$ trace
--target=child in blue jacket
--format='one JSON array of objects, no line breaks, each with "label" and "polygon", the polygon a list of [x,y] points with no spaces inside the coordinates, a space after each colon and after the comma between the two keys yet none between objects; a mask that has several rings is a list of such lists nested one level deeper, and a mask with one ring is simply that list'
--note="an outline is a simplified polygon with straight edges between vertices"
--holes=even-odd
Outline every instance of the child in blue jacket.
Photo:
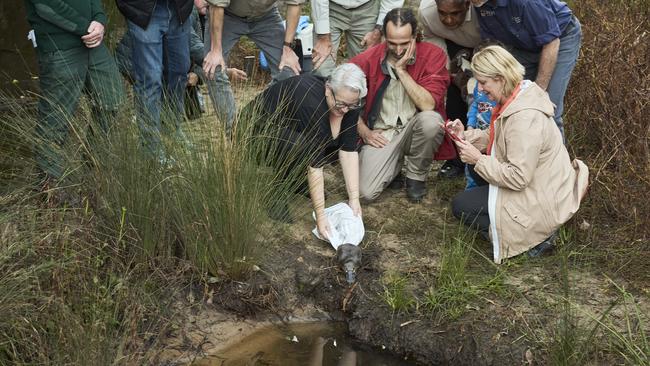
[{"label": "child in blue jacket", "polygon": [[[484,92],[479,90],[478,83],[475,79],[472,79],[468,84],[473,83],[475,84],[473,91],[473,100],[468,111],[467,122],[467,129],[475,129],[477,128],[483,130],[488,129],[491,121],[492,110],[496,103],[495,101],[490,100]],[[467,182],[465,190],[469,190],[477,186],[471,177],[467,166],[465,168],[465,173]]]}]

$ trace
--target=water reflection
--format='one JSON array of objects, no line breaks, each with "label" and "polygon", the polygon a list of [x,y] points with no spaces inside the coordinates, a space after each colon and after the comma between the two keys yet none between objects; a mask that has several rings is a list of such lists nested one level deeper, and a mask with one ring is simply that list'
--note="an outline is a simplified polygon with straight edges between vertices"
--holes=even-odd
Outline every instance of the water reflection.
[{"label": "water reflection", "polygon": [[194,363],[195,366],[252,366],[256,365],[283,366],[394,366],[407,366],[415,364],[378,350],[374,350],[355,343],[346,333],[345,325],[338,323],[310,323],[306,324],[295,324],[284,327],[271,327],[263,329],[243,339],[237,344],[213,356]]}]

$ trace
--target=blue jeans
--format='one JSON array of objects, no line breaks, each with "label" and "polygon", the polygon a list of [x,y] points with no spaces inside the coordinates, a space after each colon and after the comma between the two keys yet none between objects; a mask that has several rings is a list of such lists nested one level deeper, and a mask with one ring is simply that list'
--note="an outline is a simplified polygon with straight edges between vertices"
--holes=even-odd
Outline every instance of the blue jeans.
[{"label": "blue jeans", "polygon": [[[547,89],[550,99],[556,106],[554,119],[564,138],[564,128],[562,115],[564,108],[564,98],[572,72],[576,64],[579,53],[582,38],[581,25],[577,18],[573,17],[560,37],[560,43],[556,65]],[[517,49],[513,49],[512,53],[515,57],[526,69],[525,79],[534,80],[537,74],[540,54]]]},{"label": "blue jeans", "polygon": [[[281,17],[276,6],[266,14],[259,18],[251,20],[224,13],[222,40],[222,49],[224,59],[228,65],[229,52],[238,40],[243,36],[249,37],[265,55],[269,63],[273,82],[283,80],[294,75],[290,69],[278,70],[278,67],[282,53],[285,30]],[[217,116],[226,124],[226,128],[231,129],[236,107],[232,88],[228,78],[225,73],[217,73],[214,80],[206,80],[207,87]],[[205,27],[204,44],[206,54],[211,50],[211,36],[209,27]]]},{"label": "blue jeans", "polygon": [[161,108],[164,92],[167,97],[168,108],[172,115],[177,135],[183,137],[180,124],[183,117],[183,95],[187,80],[187,74],[190,69],[189,44],[191,25],[189,21],[181,24],[173,3],[169,0],[157,0],[148,28],[144,29],[129,21],[128,30],[132,37],[133,44],[132,57],[137,118],[143,143],[150,152],[157,154],[163,151],[160,137],[161,131]]}]

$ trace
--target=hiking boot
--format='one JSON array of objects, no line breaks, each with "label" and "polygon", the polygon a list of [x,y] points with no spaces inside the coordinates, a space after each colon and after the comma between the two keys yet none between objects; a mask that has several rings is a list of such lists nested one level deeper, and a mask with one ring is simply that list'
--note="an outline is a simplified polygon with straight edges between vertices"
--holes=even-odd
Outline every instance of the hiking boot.
[{"label": "hiking boot", "polygon": [[423,181],[414,180],[407,177],[405,180],[406,186],[407,196],[410,201],[414,203],[420,202],[427,193],[426,188],[426,183]]},{"label": "hiking boot", "polygon": [[557,232],[555,232],[542,242],[529,250],[527,252],[529,257],[534,258],[541,257],[552,252],[554,248],[554,243],[557,237]]},{"label": "hiking boot", "polygon": [[401,190],[405,185],[405,177],[400,172],[389,184],[386,188],[393,190]]},{"label": "hiking boot", "polygon": [[438,177],[447,178],[454,178],[464,176],[464,166],[459,166],[453,163],[453,161],[446,161],[440,169],[438,173]]}]

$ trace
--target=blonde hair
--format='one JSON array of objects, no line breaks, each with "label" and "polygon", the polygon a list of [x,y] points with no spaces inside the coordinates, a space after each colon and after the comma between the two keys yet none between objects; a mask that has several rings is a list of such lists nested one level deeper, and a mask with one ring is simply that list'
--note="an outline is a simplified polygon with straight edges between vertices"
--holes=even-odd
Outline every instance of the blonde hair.
[{"label": "blonde hair", "polygon": [[504,82],[502,94],[507,97],[511,95],[518,84],[522,81],[525,74],[525,68],[506,50],[500,46],[493,45],[483,48],[474,55],[471,62],[471,69],[474,75],[479,77],[496,79],[501,78]]}]

